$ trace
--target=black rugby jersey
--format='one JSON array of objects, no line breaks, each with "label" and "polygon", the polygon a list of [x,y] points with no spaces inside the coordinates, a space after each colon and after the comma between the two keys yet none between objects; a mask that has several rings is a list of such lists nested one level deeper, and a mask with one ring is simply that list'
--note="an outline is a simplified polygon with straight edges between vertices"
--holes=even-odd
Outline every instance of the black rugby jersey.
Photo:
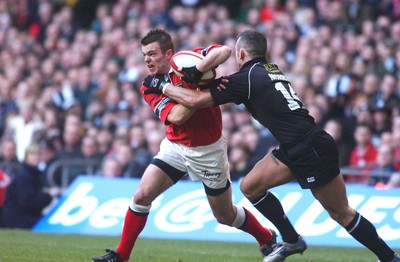
[{"label": "black rugby jersey", "polygon": [[210,91],[215,105],[219,105],[231,102],[238,104],[243,103],[254,118],[260,122],[263,126],[267,127],[277,140],[282,144],[290,144],[295,142],[315,126],[315,121],[309,114],[305,106],[300,100],[285,75],[279,69],[277,65],[271,63],[267,63],[265,59],[261,58],[256,58],[244,64],[240,71],[228,77],[229,82],[224,84],[227,88],[222,91],[211,87]]}]

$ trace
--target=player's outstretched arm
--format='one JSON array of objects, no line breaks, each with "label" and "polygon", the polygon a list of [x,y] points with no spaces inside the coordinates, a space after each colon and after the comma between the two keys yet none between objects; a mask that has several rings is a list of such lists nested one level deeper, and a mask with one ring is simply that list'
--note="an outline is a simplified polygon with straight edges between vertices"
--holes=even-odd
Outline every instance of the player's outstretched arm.
[{"label": "player's outstretched arm", "polygon": [[202,91],[189,89],[178,87],[170,83],[165,82],[161,76],[155,75],[155,76],[150,75],[145,78],[142,84],[148,88],[144,92],[144,94],[154,93],[156,94],[160,94],[162,93],[171,98],[178,103],[188,108],[200,108],[207,107],[215,105],[214,104],[212,97],[208,89]]},{"label": "player's outstretched arm", "polygon": [[187,89],[178,87],[171,84],[166,84],[163,89],[163,93],[178,103],[186,107],[191,108],[202,108],[206,107],[215,106],[209,89],[203,90],[202,91],[198,90]]}]

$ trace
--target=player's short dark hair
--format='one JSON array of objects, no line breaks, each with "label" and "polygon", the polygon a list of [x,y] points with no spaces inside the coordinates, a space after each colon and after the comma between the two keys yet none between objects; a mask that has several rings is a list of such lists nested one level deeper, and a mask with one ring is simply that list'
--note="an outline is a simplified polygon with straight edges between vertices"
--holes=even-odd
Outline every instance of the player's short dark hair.
[{"label": "player's short dark hair", "polygon": [[267,41],[264,35],[254,30],[247,30],[242,32],[239,36],[238,41],[238,47],[246,50],[248,54],[251,58],[260,57],[266,57],[267,53]]},{"label": "player's short dark hair", "polygon": [[174,52],[174,45],[170,34],[165,31],[165,30],[156,28],[158,29],[153,29],[148,32],[140,41],[141,45],[145,46],[152,43],[157,42],[159,43],[161,50],[164,54],[167,50],[172,49]]}]

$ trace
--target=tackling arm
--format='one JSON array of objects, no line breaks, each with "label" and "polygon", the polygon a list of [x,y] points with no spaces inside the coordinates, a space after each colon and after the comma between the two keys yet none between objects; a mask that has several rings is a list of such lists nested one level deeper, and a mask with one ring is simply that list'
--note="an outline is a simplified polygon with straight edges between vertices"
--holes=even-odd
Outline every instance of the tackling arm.
[{"label": "tackling arm", "polygon": [[[163,93],[179,104],[192,109],[207,107],[215,105],[213,99],[209,89],[204,90],[202,91],[189,89],[178,87],[170,83],[165,82],[163,78],[159,76],[147,76],[143,82],[143,86],[148,89],[141,90],[144,95],[151,94],[159,94]],[[219,81],[215,83],[220,83]]]},{"label": "tackling arm", "polygon": [[164,87],[162,91],[166,95],[178,103],[186,107],[191,108],[202,108],[211,106],[215,106],[210,92],[208,89],[202,91],[198,90],[187,89],[178,87],[168,83]]},{"label": "tackling arm", "polygon": [[162,93],[160,87],[164,86],[165,84],[163,75],[157,75],[155,76],[150,76],[146,77],[140,90],[145,100],[151,107],[159,119],[166,124],[171,123],[177,125],[182,125],[192,116],[196,109],[186,107],[182,105],[174,103],[168,98],[160,95]]}]

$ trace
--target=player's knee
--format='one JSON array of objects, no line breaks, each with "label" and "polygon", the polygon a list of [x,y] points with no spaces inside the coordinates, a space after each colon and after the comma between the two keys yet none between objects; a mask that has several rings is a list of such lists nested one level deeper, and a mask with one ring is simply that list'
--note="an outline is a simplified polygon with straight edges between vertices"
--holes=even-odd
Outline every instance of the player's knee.
[{"label": "player's knee", "polygon": [[219,223],[221,224],[230,226],[233,222],[235,217],[225,213],[225,214],[223,213],[219,213],[221,214],[214,214],[215,217],[218,222]]},{"label": "player's knee", "polygon": [[220,215],[216,216],[215,217],[218,222],[218,223],[226,225],[228,224],[226,218],[222,215],[218,216]]},{"label": "player's knee", "polygon": [[345,226],[351,221],[353,216],[351,210],[352,209],[343,209],[341,210],[327,210],[331,218],[337,222],[339,224],[343,226]]},{"label": "player's knee", "polygon": [[144,206],[151,205],[152,201],[152,200],[149,195],[145,193],[145,191],[138,189],[135,193],[135,194],[133,198],[133,203],[140,205],[146,205]]},{"label": "player's knee", "polygon": [[247,190],[246,183],[242,180],[239,186],[240,189],[243,194],[247,197],[246,194]]},{"label": "player's knee", "polygon": [[243,181],[240,184],[240,189],[244,196],[248,199],[254,199],[256,196],[255,192],[249,189],[248,185],[245,180],[241,180]]},{"label": "player's knee", "polygon": [[343,216],[339,213],[335,213],[331,212],[332,213],[329,213],[331,218],[337,222],[338,224],[343,225],[344,225],[344,222],[345,216]]},{"label": "player's knee", "polygon": [[236,213],[235,210],[232,205],[232,207],[228,209],[223,208],[225,209],[221,210],[213,210],[213,214],[216,219],[218,222],[218,223],[226,225],[231,226],[234,221],[236,217]]}]

